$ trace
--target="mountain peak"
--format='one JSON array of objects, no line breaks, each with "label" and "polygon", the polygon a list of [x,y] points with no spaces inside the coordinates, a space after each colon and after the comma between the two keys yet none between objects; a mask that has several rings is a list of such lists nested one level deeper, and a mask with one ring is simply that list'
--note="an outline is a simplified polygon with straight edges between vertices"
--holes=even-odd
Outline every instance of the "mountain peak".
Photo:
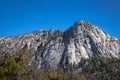
[{"label": "mountain peak", "polygon": [[81,60],[83,58],[87,59],[88,58],[92,57],[93,54],[100,54],[101,56],[110,58],[112,57],[116,58],[120,58],[120,41],[110,36],[97,27],[85,21],[81,21],[83,20],[79,21],[78,21],[65,31],[63,31],[65,32],[52,30],[48,31],[41,31],[29,33],[14,37],[9,37],[3,38],[5,37],[0,37],[0,45],[1,50],[3,50],[12,54],[14,53],[12,52],[21,49],[19,48],[24,48],[26,52],[27,55],[31,56],[30,59],[29,65],[32,66],[34,66],[46,68],[56,68],[58,64],[66,65],[67,64],[78,64]]},{"label": "mountain peak", "polygon": [[74,24],[75,26],[82,25],[93,25],[88,22],[83,20],[78,20],[80,21],[76,21]]},{"label": "mountain peak", "polygon": [[75,29],[84,30],[91,30],[93,28],[97,28],[95,26],[90,23],[86,21],[80,20],[82,21],[79,21],[75,22],[73,26],[71,26]]},{"label": "mountain peak", "polygon": [[77,21],[73,24],[82,24],[87,21],[81,20]]}]

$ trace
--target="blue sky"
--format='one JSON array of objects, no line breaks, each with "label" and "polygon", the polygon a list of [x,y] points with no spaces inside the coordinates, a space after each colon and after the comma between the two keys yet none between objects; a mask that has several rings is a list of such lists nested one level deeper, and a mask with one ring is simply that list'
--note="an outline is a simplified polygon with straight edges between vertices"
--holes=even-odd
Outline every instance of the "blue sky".
[{"label": "blue sky", "polygon": [[79,20],[84,20],[89,22],[100,27],[101,29],[107,33],[120,39],[120,0],[0,0],[0,36],[14,36],[19,34],[26,33],[34,31],[38,31],[41,29],[47,30],[52,29],[56,29],[64,30],[71,26],[73,23]]}]

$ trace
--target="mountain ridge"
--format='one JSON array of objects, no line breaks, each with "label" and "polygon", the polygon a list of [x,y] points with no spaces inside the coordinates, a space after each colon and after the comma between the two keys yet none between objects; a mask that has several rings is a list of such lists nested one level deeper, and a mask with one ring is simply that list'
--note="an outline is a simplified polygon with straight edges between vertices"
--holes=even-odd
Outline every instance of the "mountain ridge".
[{"label": "mountain ridge", "polygon": [[64,32],[59,30],[55,31],[55,30],[44,31],[44,30],[23,34],[13,37],[0,37],[0,44],[1,50],[11,53],[11,54],[21,48],[24,48],[29,59],[29,65],[32,66],[40,68],[56,68],[59,64],[62,65],[71,64],[75,64],[77,65],[81,60],[83,58],[87,59],[88,58],[92,57],[93,54],[100,54],[101,56],[108,57],[120,58],[120,42],[117,38],[113,38],[113,37],[105,33],[99,28],[85,21],[77,21],[76,23],[65,31]]}]

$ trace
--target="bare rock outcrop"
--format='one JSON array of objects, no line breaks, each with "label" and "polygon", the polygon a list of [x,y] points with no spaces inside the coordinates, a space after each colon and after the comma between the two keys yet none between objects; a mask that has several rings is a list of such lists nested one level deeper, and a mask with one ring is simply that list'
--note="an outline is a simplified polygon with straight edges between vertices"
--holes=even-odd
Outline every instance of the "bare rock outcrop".
[{"label": "bare rock outcrop", "polygon": [[64,32],[59,30],[57,31],[52,30],[48,31],[40,30],[42,31],[33,32],[12,37],[0,37],[0,49],[9,53],[12,54],[21,48],[24,48],[26,52],[26,56],[27,54],[30,61],[29,62],[30,67],[31,66],[35,66],[39,68],[41,67],[44,68],[57,68],[58,65],[74,64],[78,64],[81,60],[81,58],[82,58],[86,59],[91,57],[94,54],[99,54],[102,56],[110,58],[114,57],[115,58],[120,58],[120,42],[118,39],[111,36],[107,34],[97,27],[87,22],[83,21],[79,21],[65,31]]}]

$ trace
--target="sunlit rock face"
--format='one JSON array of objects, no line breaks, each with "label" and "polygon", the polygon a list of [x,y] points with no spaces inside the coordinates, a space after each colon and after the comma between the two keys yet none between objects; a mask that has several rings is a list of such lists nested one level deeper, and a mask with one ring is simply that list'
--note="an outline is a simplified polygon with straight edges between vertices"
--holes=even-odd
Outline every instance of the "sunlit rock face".
[{"label": "sunlit rock face", "polygon": [[103,32],[102,30],[95,26],[87,22],[83,21],[79,21],[65,31],[64,32],[59,30],[57,31],[52,30],[48,31],[40,30],[42,31],[33,32],[26,34],[19,35],[14,37],[0,37],[0,49],[11,54],[14,54],[18,49],[23,48],[24,48],[26,52],[26,56],[29,60],[29,66],[32,66],[40,68],[56,68],[60,65],[73,64],[78,64],[81,60],[82,58],[86,59],[92,57],[93,54],[99,54],[102,56],[110,58],[112,57],[116,58],[120,58],[120,41],[117,39]]}]

